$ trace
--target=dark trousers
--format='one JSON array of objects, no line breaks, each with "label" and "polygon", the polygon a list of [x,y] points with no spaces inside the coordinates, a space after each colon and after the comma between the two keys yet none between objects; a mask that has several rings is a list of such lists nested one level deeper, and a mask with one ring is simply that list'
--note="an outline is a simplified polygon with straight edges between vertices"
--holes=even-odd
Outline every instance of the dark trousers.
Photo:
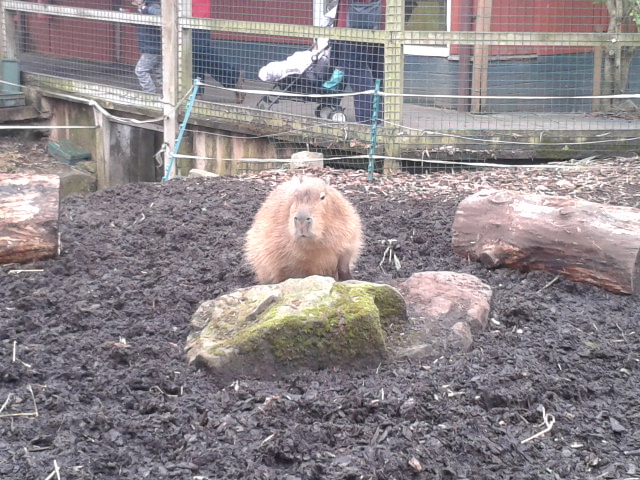
[{"label": "dark trousers", "polygon": [[209,74],[225,88],[234,88],[238,82],[240,73],[238,68],[234,65],[227,63],[215,47],[213,41],[210,36],[210,32],[201,30],[194,30],[192,33],[192,68],[193,78],[200,77],[203,79],[205,74]]},{"label": "dark trousers", "polygon": [[[372,44],[353,42],[343,42],[339,41],[332,44],[332,53],[334,65],[344,73],[344,81],[354,93],[375,89],[375,80],[381,80],[381,89],[383,88],[384,74],[384,47],[379,44]],[[371,93],[354,96],[354,102],[356,121],[362,123],[371,123],[373,113],[374,97]],[[382,104],[380,100],[378,118],[382,119]]]}]

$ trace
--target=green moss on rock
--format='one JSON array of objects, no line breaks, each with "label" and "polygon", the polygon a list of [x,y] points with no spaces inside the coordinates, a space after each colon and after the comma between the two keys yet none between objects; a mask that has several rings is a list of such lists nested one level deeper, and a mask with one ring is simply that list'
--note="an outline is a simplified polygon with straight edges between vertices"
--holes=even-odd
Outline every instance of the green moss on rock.
[{"label": "green moss on rock", "polygon": [[388,285],[365,282],[355,280],[351,280],[341,284],[349,289],[348,292],[353,297],[357,297],[369,295],[373,297],[375,305],[378,309],[383,328],[387,327],[392,323],[403,323],[407,321],[406,304],[401,294],[394,288]]},{"label": "green moss on rock", "polygon": [[[219,370],[223,364],[226,372],[251,372],[284,373],[303,368],[314,369],[335,366],[377,364],[386,354],[384,325],[388,323],[388,317],[381,318],[381,311],[399,318],[404,314],[404,302],[396,290],[388,286],[356,282],[337,283],[326,277],[310,277],[306,279],[293,279],[278,285],[264,286],[243,290],[204,304],[194,316],[192,323],[202,331],[191,336],[187,347],[190,359]],[[203,318],[210,318],[204,326]]]}]

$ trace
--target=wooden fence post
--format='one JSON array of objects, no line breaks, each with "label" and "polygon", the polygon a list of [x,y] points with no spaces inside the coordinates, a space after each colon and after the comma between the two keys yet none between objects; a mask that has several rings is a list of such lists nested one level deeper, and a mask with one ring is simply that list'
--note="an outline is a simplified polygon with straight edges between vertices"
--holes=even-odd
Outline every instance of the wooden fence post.
[{"label": "wooden fence post", "polygon": [[174,160],[172,162],[178,124],[178,113],[177,109],[179,97],[178,74],[179,70],[178,47],[178,14],[179,0],[164,0],[162,7],[162,45],[163,67],[163,90],[162,94],[164,121],[164,145],[165,149],[164,162],[164,178],[174,177],[176,168]]},{"label": "wooden fence post", "polygon": [[[491,45],[482,43],[475,45],[474,52],[473,68],[472,91],[472,95],[482,96],[486,96],[488,92],[488,77],[489,57]],[[491,32],[492,0],[478,0],[475,31],[478,33]],[[486,99],[474,98],[471,101],[471,113],[481,113],[486,106]]]},{"label": "wooden fence post", "polygon": [[[398,40],[393,32],[404,32],[404,0],[386,0],[385,29],[384,80],[383,92],[399,94],[404,93],[404,54],[402,41]],[[383,97],[384,103],[384,121],[394,125],[403,125],[403,110],[404,98],[399,96]],[[400,144],[392,140],[385,143],[385,155],[393,157],[401,157]],[[385,160],[383,168],[385,173],[396,172],[400,170],[400,163],[396,160]],[[383,132],[389,132],[391,128],[385,127]]]}]

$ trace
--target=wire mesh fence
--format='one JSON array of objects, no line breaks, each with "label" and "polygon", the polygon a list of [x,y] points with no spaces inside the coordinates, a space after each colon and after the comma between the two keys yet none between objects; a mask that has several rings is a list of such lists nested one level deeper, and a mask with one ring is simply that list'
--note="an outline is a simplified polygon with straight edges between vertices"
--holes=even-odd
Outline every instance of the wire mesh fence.
[{"label": "wire mesh fence", "polygon": [[[640,149],[640,116],[637,105],[640,94],[640,36],[637,32],[638,3],[628,0],[371,0],[182,0],[178,2],[147,0],[101,2],[69,0],[28,2],[7,0],[3,3],[3,58],[19,60],[25,83],[153,110],[162,108],[162,69],[170,65],[162,55],[163,42],[177,39],[177,97],[184,100],[196,77],[203,81],[191,115],[202,129],[189,128],[187,136],[260,138],[261,151],[235,151],[228,141],[217,149],[218,158],[241,156],[284,158],[299,148],[320,152],[344,166],[361,167],[370,153],[389,159],[375,164],[417,170],[439,168],[447,162],[556,160],[594,155],[630,155]],[[167,35],[161,10],[177,5],[179,15],[174,35]],[[205,163],[212,147],[193,147],[201,152]],[[376,135],[376,146],[371,150],[371,136]]]}]

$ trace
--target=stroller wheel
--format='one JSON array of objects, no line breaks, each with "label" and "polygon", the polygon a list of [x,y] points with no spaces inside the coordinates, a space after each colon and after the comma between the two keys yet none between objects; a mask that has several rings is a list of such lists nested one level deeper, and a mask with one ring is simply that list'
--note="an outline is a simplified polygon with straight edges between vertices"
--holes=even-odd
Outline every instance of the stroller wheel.
[{"label": "stroller wheel", "polygon": [[263,110],[270,110],[273,105],[277,103],[278,103],[278,101],[277,97],[273,101],[267,94],[260,99],[256,105],[257,108]]},{"label": "stroller wheel", "polygon": [[339,123],[346,123],[346,116],[343,110],[341,109],[334,109],[336,110],[332,111],[329,117],[329,120]]},{"label": "stroller wheel", "polygon": [[316,117],[328,120],[330,119],[330,117],[334,110],[332,107],[325,105],[318,105],[318,106],[315,111]]}]

